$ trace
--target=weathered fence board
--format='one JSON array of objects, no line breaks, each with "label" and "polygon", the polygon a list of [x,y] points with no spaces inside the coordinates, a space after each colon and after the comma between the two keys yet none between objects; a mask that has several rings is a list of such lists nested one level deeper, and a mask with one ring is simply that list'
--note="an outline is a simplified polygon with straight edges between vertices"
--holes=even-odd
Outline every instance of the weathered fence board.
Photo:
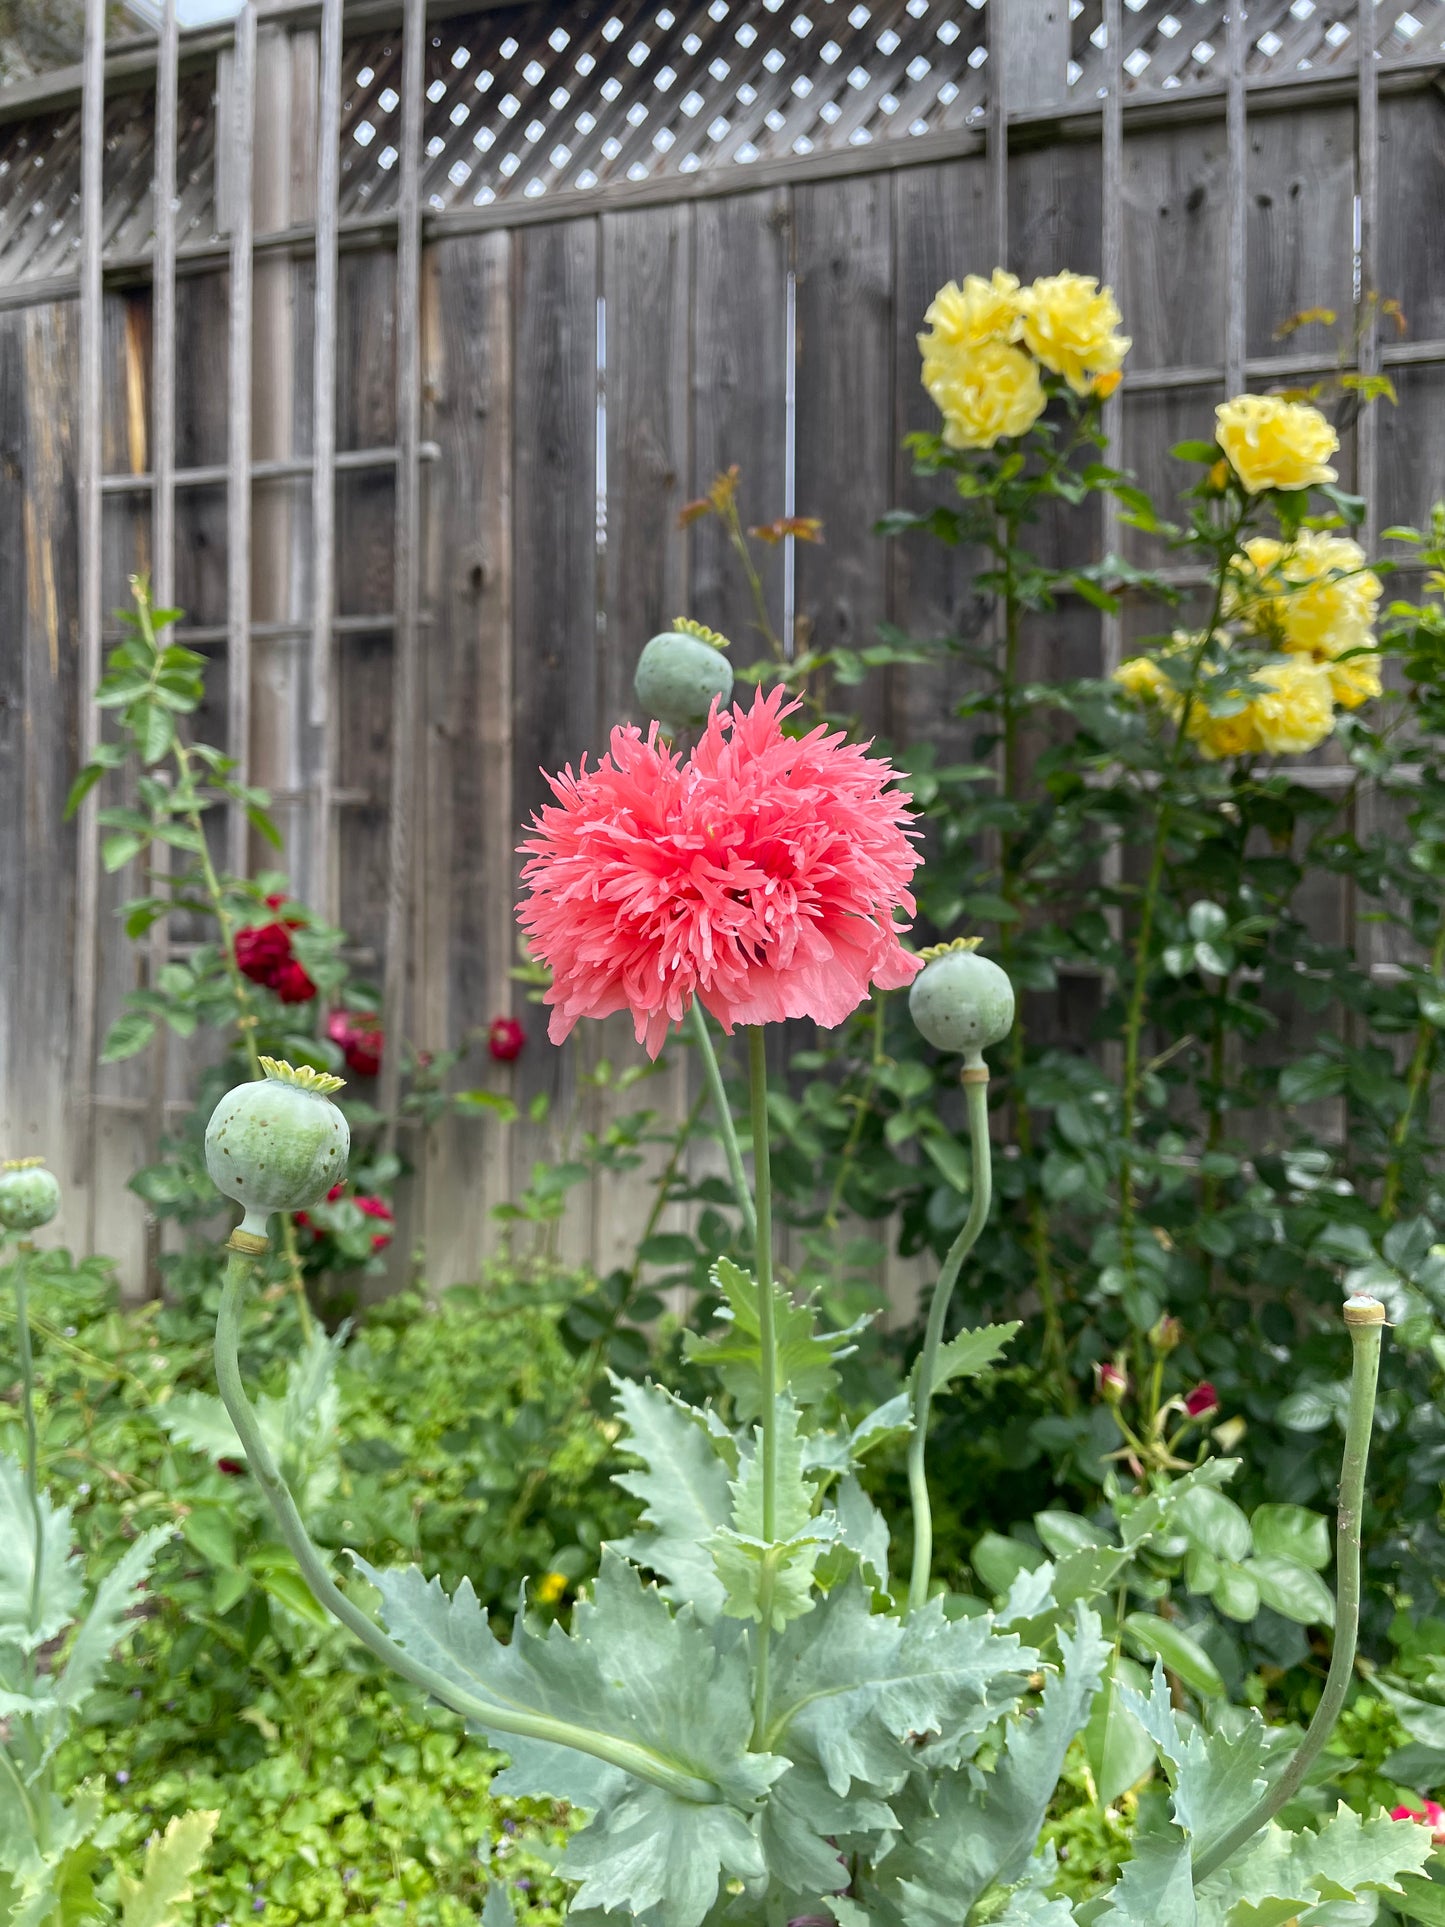
[{"label": "weathered fence board", "polygon": [[[950,42],[929,18],[887,0],[826,59],[772,9],[750,43],[697,3],[675,25],[699,40],[667,69],[664,30],[522,7],[437,23],[426,37],[421,273],[397,283],[397,189],[407,69],[399,26],[343,46],[341,97],[321,112],[321,17],[257,21],[251,191],[230,46],[183,58],[178,100],[175,430],[177,599],[214,666],[201,730],[246,751],[276,796],[295,888],[348,927],[362,975],[401,986],[406,1041],[435,1052],[515,1007],[532,1038],[515,1072],[473,1053],[465,1080],[552,1104],[548,1123],[508,1128],[471,1116],[399,1140],[417,1169],[397,1247],[420,1240],[436,1281],[467,1274],[495,1232],[488,1210],[608,1108],[577,1080],[599,1057],[636,1058],[623,1019],[554,1054],[511,972],[518,828],[547,795],[540,772],[597,752],[631,705],[631,670],[646,635],[685,610],[729,633],[742,663],[761,653],[752,599],[715,520],[678,530],[677,509],[737,462],[745,523],[792,512],[822,516],[825,544],[767,551],[764,593],[797,644],[867,646],[881,620],[924,635],[978,638],[989,619],[969,552],[871,535],[879,513],[941,492],[913,477],[901,437],[935,419],[919,384],[915,334],[939,284],[994,265],[993,222],[1007,209],[1007,264],[1022,275],[1101,267],[1105,198],[1131,355],[1117,413],[1122,458],[1165,498],[1188,476],[1167,448],[1205,432],[1228,379],[1311,379],[1337,358],[1327,325],[1276,338],[1292,313],[1328,307],[1347,335],[1360,291],[1399,299],[1410,333],[1378,344],[1401,401],[1377,415],[1378,525],[1421,518],[1445,487],[1444,107],[1424,65],[1401,66],[1395,10],[1378,22],[1383,63],[1363,78],[1300,27],[1269,56],[1261,8],[1246,26],[1212,8],[1214,49],[1173,44],[1158,6],[1088,9],[1027,65],[996,60],[1011,17],[996,10],[987,65],[976,7]],[[74,1159],[93,1120],[98,1144],[66,1231],[120,1253],[129,1283],[139,1282],[140,1211],[122,1188],[155,1125],[155,1091],[145,1064],[89,1071],[88,968],[102,1030],[138,968],[110,913],[133,879],[81,877],[58,811],[86,727],[76,488],[86,435],[103,435],[100,604],[108,637],[128,572],[153,560],[149,478],[168,411],[152,372],[150,76],[131,64],[103,99],[105,212],[89,242],[120,270],[86,312],[103,329],[94,419],[68,406],[80,365],[80,309],[22,277],[67,272],[77,253],[69,199],[83,179],[75,97],[1,118],[0,160],[32,169],[32,193],[0,192],[0,560],[0,801],[12,830],[0,853],[0,1111],[11,1145]],[[398,334],[419,283],[423,486],[416,734],[407,752],[396,725],[398,583]],[[928,737],[946,761],[969,755],[968,729],[948,716],[967,681],[959,664],[894,671],[857,692],[866,724],[899,745]],[[1133,605],[1113,633],[1076,599],[1027,627],[1024,660],[1042,671],[1085,674],[1173,616]],[[608,1266],[624,1258],[654,1165],[576,1193],[562,1249]],[[1039,529],[1058,557],[1094,555],[1105,525],[1069,511]],[[411,856],[399,877],[393,803],[399,754],[417,762]],[[1037,1021],[1076,1037],[1097,989],[1068,984]],[[689,1096],[682,1062],[631,1096],[676,1119]],[[334,362],[328,370],[329,155],[339,180]],[[1328,891],[1308,897],[1314,927],[1356,942],[1347,905]],[[1120,85],[1110,120],[1119,180],[1104,180],[1097,87]],[[325,507],[334,503],[335,633],[326,630]],[[164,1089],[178,1105],[199,1060],[173,1045]],[[227,352],[233,291],[249,319],[244,365]],[[250,567],[231,568],[240,499],[251,505]],[[250,427],[234,434],[231,377],[249,376]],[[66,1115],[54,1068],[68,1057],[83,1115]],[[1015,98],[985,103],[990,71],[1015,74]],[[1010,127],[1008,166],[984,147],[985,126]],[[332,393],[338,473],[329,485],[325,393]],[[1090,36],[1103,17],[1122,29],[1101,57]],[[1279,85],[1303,54],[1320,75]],[[1126,528],[1127,554],[1162,559]]]}]

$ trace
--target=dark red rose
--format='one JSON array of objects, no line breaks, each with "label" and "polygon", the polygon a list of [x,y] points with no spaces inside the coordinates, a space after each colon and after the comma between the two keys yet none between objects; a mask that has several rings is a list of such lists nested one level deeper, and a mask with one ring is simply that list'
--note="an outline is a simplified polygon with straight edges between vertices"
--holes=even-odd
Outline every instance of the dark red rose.
[{"label": "dark red rose", "polygon": [[1184,1396],[1184,1408],[1189,1417],[1197,1419],[1219,1408],[1220,1402],[1216,1389],[1211,1382],[1203,1381]]},{"label": "dark red rose", "polygon": [[245,1463],[229,1457],[219,1457],[216,1462],[217,1469],[225,1475],[235,1477],[245,1476],[247,1469]]},{"label": "dark red rose", "polygon": [[316,987],[301,964],[291,957],[276,970],[270,986],[283,1003],[298,1004],[311,1000],[316,994]]},{"label": "dark red rose", "polygon": [[493,1059],[500,1062],[513,1061],[519,1056],[527,1041],[525,1032],[519,1021],[509,1016],[500,1016],[493,1019],[488,1030],[488,1049]]},{"label": "dark red rose", "polygon": [[[394,1214],[382,1198],[369,1195],[359,1195],[353,1200],[363,1214],[390,1224],[394,1224]],[[372,1243],[374,1251],[384,1249],[392,1240],[391,1231],[379,1231],[373,1234]]]},{"label": "dark red rose", "polygon": [[291,959],[291,941],[287,929],[280,922],[237,931],[235,938],[235,953],[238,966],[242,973],[255,982],[271,987],[277,970]]},{"label": "dark red rose", "polygon": [[327,1035],[341,1047],[346,1064],[357,1076],[374,1077],[380,1069],[384,1038],[382,1028],[369,1013],[338,1010],[328,1018]]}]

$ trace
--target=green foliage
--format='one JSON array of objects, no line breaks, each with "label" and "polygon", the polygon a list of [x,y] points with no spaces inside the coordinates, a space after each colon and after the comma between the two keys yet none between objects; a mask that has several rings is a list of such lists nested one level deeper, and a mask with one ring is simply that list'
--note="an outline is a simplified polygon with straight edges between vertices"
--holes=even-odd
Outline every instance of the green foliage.
[{"label": "green foliage", "polygon": [[[893,1606],[886,1529],[857,1486],[853,1440],[869,1431],[843,1418],[831,1354],[809,1308],[782,1301],[774,1334],[753,1279],[727,1264],[716,1278],[726,1305],[720,1344],[693,1347],[694,1365],[712,1363],[719,1395],[692,1407],[654,1386],[617,1383],[625,1449],[643,1468],[620,1476],[645,1507],[640,1530],[605,1553],[595,1586],[578,1601],[570,1631],[530,1624],[524,1606],[503,1644],[466,1579],[450,1593],[414,1566],[388,1572],[360,1559],[391,1638],[439,1679],[437,1689],[511,1752],[496,1791],[566,1800],[588,1816],[557,1867],[575,1886],[570,1916],[589,1924],[610,1913],[664,1927],[830,1914],[840,1927],[996,1921],[1063,1927],[1105,1919],[1195,1922],[1197,1927],[1277,1926],[1318,1902],[1399,1891],[1431,1855],[1425,1830],[1342,1811],[1313,1828],[1276,1820],[1195,1892],[1193,1861],[1259,1801],[1275,1739],[1256,1715],[1213,1717],[1220,1682],[1205,1650],[1167,1620],[1153,1650],[1166,1650],[1180,1696],[1194,1673],[1201,1711],[1177,1714],[1156,1657],[1152,1690],[1125,1645],[1147,1651],[1148,1612],[1128,1609],[1131,1590],[1156,1600],[1200,1544],[1241,1568],[1270,1559],[1315,1583],[1324,1545],[1316,1522],[1298,1509],[1265,1509],[1258,1528],[1218,1490],[1236,1468],[1210,1459],[1176,1477],[1160,1466],[1133,1492],[1111,1482],[1108,1523],[1053,1512],[1034,1522],[1047,1555],[994,1559],[989,1598],[936,1596],[904,1617]],[[1169,1771],[1170,1799],[1111,1888],[1061,1875],[1044,1827],[1072,1749],[1081,1746],[1116,1798],[1149,1777],[1157,1750]],[[955,1362],[973,1371],[999,1352],[999,1334],[961,1338]],[[769,1415],[758,1411],[760,1386],[792,1377]]]}]

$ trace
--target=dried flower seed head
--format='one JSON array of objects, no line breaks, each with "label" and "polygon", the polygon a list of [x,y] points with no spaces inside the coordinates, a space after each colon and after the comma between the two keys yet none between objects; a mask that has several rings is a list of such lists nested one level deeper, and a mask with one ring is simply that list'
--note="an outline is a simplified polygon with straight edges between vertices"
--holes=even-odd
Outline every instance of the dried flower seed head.
[{"label": "dried flower seed head", "polygon": [[60,1203],[60,1188],[55,1177],[45,1166],[41,1157],[7,1161],[0,1168],[0,1224],[11,1231],[31,1231],[47,1223],[55,1217]]},{"label": "dried flower seed head", "polygon": [[348,1122],[329,1096],[343,1081],[329,1074],[263,1057],[264,1078],[235,1087],[219,1101],[206,1130],[207,1169],[220,1193],[243,1205],[242,1230],[263,1237],[271,1212],[302,1210],[319,1202],[345,1175],[350,1146]]}]

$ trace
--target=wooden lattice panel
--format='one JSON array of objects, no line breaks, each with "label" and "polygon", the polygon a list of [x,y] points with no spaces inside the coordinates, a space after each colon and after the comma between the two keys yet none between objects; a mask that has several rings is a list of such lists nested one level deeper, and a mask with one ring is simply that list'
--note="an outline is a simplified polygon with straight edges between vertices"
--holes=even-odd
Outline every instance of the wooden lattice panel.
[{"label": "wooden lattice panel", "polygon": [[[77,107],[0,127],[0,284],[76,270],[80,245],[81,119]],[[105,247],[110,255],[144,254],[150,247],[153,231],[152,182],[154,96],[128,91],[107,102],[104,157]],[[182,77],[178,93],[178,228],[180,243],[213,238],[215,223],[214,192],[215,76],[210,68]]]},{"label": "wooden lattice panel", "polygon": [[[1123,0],[1125,90],[1134,94],[1220,84],[1226,64],[1227,17],[1234,0]],[[1246,12],[1246,72],[1252,77],[1287,79],[1299,74],[1358,66],[1358,10],[1353,0],[1252,0]],[[1445,53],[1445,0],[1375,0],[1376,53],[1386,59],[1416,58]],[[1101,0],[1070,0],[1071,30],[1070,86],[1081,94],[1093,94],[1105,89],[1110,68]]]},{"label": "wooden lattice panel", "polygon": [[[742,174],[757,161],[897,141],[982,120],[985,88],[985,20],[978,0],[681,0],[675,5],[512,9],[439,23],[430,34],[424,200],[433,209],[555,196],[719,168]],[[389,206],[394,193],[400,121],[399,39],[393,36],[348,45],[343,106],[343,211],[351,214]]]}]

